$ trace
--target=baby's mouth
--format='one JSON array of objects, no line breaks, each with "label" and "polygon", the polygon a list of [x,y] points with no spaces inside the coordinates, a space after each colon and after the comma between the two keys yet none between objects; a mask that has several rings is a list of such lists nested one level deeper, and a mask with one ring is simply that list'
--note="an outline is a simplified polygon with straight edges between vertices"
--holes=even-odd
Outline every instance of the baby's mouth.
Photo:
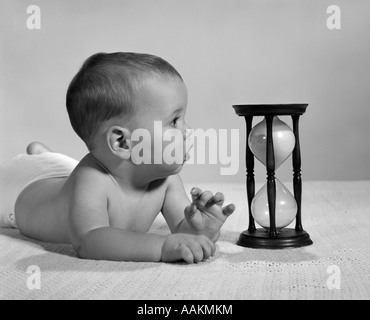
[{"label": "baby's mouth", "polygon": [[184,162],[189,161],[190,157],[190,153],[189,155],[190,150],[195,146],[192,144],[188,145],[188,144],[186,145],[185,154],[183,159],[183,163],[186,163]]}]

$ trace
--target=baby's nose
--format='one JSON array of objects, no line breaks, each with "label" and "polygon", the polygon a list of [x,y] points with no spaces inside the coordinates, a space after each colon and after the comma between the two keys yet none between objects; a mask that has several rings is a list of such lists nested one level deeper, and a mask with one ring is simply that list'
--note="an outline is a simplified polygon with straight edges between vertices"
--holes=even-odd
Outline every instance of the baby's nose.
[{"label": "baby's nose", "polygon": [[191,130],[192,128],[187,124],[189,123],[185,122],[185,129],[187,129]]},{"label": "baby's nose", "polygon": [[186,123],[185,122],[184,130],[183,131],[183,135],[185,141],[189,136],[190,136],[192,132],[192,128]]},{"label": "baby's nose", "polygon": [[194,130],[192,129],[188,129],[185,131],[184,138],[184,144],[186,151],[187,152],[188,152],[193,148],[194,142]]},{"label": "baby's nose", "polygon": [[191,136],[192,132],[192,130],[190,129],[184,129],[183,132],[183,139],[186,140]]}]

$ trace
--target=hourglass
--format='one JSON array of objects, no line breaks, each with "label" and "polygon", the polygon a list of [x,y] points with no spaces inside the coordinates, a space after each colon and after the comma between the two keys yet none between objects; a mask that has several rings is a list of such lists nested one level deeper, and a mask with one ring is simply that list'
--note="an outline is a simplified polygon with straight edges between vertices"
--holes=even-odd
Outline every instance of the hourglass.
[{"label": "hourglass", "polygon": [[[301,159],[299,137],[299,118],[306,110],[308,104],[263,104],[259,105],[234,105],[233,107],[237,115],[244,116],[247,128],[246,151],[246,162],[247,174],[246,181],[249,217],[249,228],[240,235],[237,244],[245,247],[275,249],[306,246],[312,244],[309,234],[303,230],[301,215],[302,182],[301,177]],[[294,197],[290,192],[275,176],[275,172],[288,158],[292,153],[293,171],[293,183]],[[267,182],[255,195],[254,162],[254,156],[266,167],[267,175]],[[292,116],[293,131],[287,124],[280,120],[279,116]],[[252,128],[253,116],[264,116],[264,120]],[[286,228],[295,220],[295,228]],[[256,228],[255,223],[256,222],[263,228]]]}]

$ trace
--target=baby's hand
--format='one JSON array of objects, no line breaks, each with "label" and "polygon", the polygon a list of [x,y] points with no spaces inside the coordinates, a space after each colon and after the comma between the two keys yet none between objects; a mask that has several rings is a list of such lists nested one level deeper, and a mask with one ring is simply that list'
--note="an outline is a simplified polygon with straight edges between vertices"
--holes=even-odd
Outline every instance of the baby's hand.
[{"label": "baby's hand", "polygon": [[216,249],[215,245],[211,240],[206,237],[201,235],[199,236],[187,234],[183,234],[173,234],[169,235],[162,246],[161,261],[166,262],[175,262],[180,260],[184,260],[189,264],[207,260],[209,258],[214,255]]},{"label": "baby's hand", "polygon": [[218,239],[220,233],[220,229],[228,217],[234,212],[235,208],[234,204],[230,204],[222,208],[224,201],[224,196],[222,193],[218,192],[214,195],[209,191],[202,192],[202,190],[198,188],[194,188],[190,191],[192,198],[192,203],[184,209],[184,214],[189,226],[198,234],[202,234],[215,241]]}]

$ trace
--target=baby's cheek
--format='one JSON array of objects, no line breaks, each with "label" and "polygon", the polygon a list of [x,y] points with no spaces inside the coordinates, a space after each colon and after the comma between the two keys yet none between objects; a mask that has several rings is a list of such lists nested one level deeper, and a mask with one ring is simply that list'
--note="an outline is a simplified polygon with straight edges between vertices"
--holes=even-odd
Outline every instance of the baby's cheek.
[{"label": "baby's cheek", "polygon": [[184,137],[181,131],[177,129],[169,129],[164,132],[163,139],[163,156],[164,162],[168,164],[172,164],[175,162],[178,164],[183,164],[184,160],[185,150],[186,152]]},{"label": "baby's cheek", "polygon": [[162,136],[158,134],[153,134],[152,136],[151,151],[152,163],[156,163],[157,164],[162,162],[163,155],[162,157],[163,141]]},{"label": "baby's cheek", "polygon": [[167,148],[166,147],[171,145],[171,147],[178,149],[184,150],[185,144],[184,137],[181,131],[182,130],[174,129],[168,129],[164,131],[162,139],[163,139],[163,149]]}]

